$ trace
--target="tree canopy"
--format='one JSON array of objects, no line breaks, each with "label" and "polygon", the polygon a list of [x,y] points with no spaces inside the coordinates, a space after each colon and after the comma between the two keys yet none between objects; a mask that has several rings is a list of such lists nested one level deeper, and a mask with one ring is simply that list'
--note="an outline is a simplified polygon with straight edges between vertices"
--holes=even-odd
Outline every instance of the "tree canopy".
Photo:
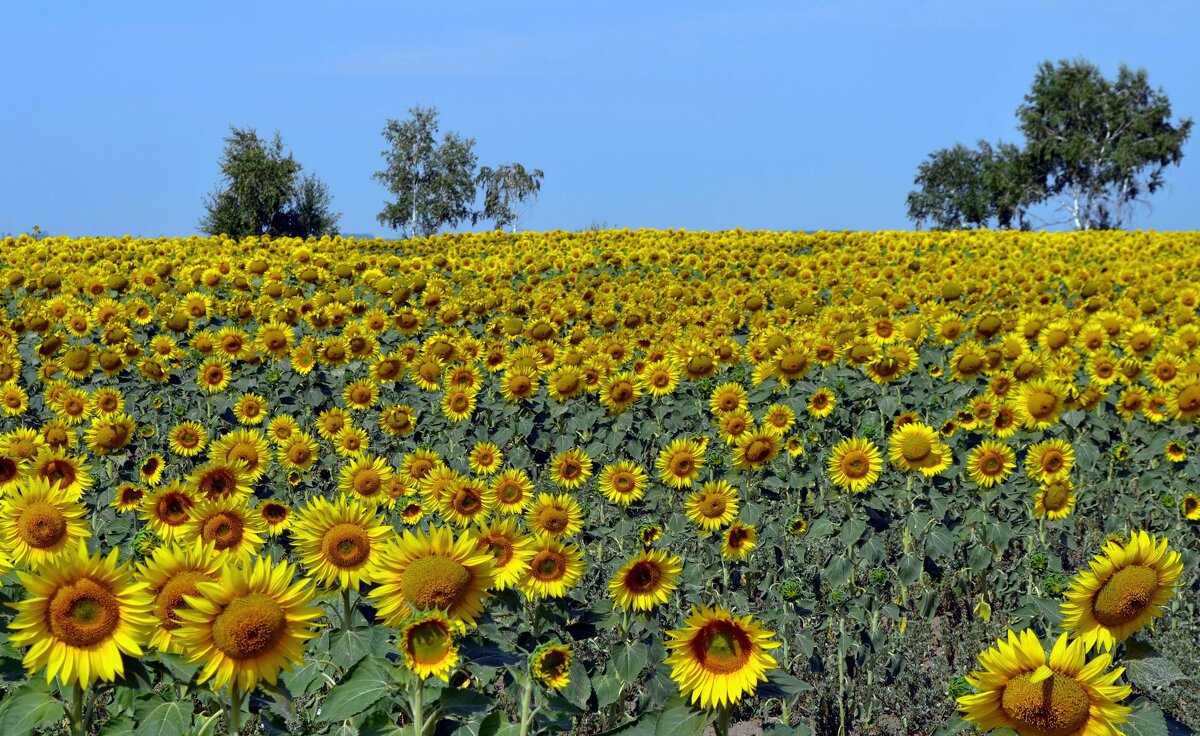
[{"label": "tree canopy", "polygon": [[200,229],[209,234],[225,234],[235,237],[269,234],[273,236],[312,237],[336,234],[339,215],[331,211],[332,198],[326,185],[313,175],[301,175],[302,167],[284,147],[280,134],[276,132],[270,143],[259,137],[254,128],[243,129],[231,126],[231,134],[225,138],[225,146],[220,164],[223,182],[205,198],[205,213],[200,222]]}]

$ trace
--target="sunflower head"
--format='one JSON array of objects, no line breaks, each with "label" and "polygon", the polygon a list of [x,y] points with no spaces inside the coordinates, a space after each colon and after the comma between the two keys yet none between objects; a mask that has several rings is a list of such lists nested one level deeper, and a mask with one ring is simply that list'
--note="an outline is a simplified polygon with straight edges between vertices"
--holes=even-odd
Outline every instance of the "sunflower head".
[{"label": "sunflower head", "polygon": [[447,682],[450,670],[457,664],[459,655],[457,638],[464,630],[462,623],[449,618],[443,612],[434,610],[416,614],[402,625],[397,640],[397,646],[403,656],[406,665],[418,678],[436,677]]},{"label": "sunflower head", "polygon": [[555,643],[547,643],[538,647],[530,657],[530,670],[532,675],[542,686],[552,690],[559,691],[570,683],[570,672],[573,656],[573,652],[571,646]]},{"label": "sunflower head", "polygon": [[739,617],[722,608],[698,608],[693,607],[682,629],[667,632],[666,646],[670,652],[665,662],[672,667],[671,678],[677,682],[684,697],[706,709],[736,705],[747,695],[753,695],[759,683],[766,681],[766,673],[776,668],[778,663],[767,651],[780,645],[772,632],[766,630],[749,616]]}]

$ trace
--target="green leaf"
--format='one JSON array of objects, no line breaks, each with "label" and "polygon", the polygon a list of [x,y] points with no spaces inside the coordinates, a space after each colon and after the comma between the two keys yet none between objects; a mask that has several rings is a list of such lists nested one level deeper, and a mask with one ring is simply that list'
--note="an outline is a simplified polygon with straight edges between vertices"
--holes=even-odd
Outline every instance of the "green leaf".
[{"label": "green leaf", "polygon": [[898,567],[898,577],[902,585],[910,585],[920,579],[921,574],[924,568],[923,560],[912,555],[906,555],[899,560]]},{"label": "green leaf", "polygon": [[858,518],[852,518],[844,523],[839,538],[845,547],[850,548],[860,539],[867,529],[867,523]]},{"label": "green leaf", "polygon": [[185,658],[176,654],[159,651],[156,656],[165,667],[172,679],[180,683],[189,683],[200,668],[201,664],[189,664]]},{"label": "green leaf", "polygon": [[604,708],[615,702],[621,697],[625,684],[619,676],[609,671],[591,677],[591,684],[597,698],[597,708]]},{"label": "green leaf", "polygon": [[1140,698],[1131,705],[1134,709],[1125,723],[1120,725],[1120,730],[1127,736],[1169,736],[1169,731],[1163,713],[1157,705],[1143,698]]},{"label": "green leaf", "polygon": [[362,712],[392,692],[397,685],[390,666],[386,661],[368,657],[355,665],[341,682],[331,690],[326,698],[318,719],[325,722],[345,720]]},{"label": "green leaf", "polygon": [[327,666],[326,662],[316,659],[307,659],[302,665],[288,672],[284,672],[281,677],[289,691],[298,697],[306,694],[313,684],[324,679],[320,676]]},{"label": "green leaf", "polygon": [[659,714],[655,725],[654,736],[694,736],[701,733],[712,719],[713,714],[690,706],[677,696],[667,702],[663,711]]},{"label": "green leaf", "polygon": [[829,584],[836,587],[845,584],[849,579],[853,568],[849,560],[841,556],[835,556],[829,562],[824,571],[824,577]]},{"label": "green leaf", "polygon": [[972,570],[978,573],[988,568],[991,564],[993,558],[991,550],[986,546],[981,544],[974,547],[969,554],[968,558],[968,562]]},{"label": "green leaf", "polygon": [[386,649],[387,630],[382,627],[376,626],[362,629],[354,629],[347,631],[338,631],[331,634],[329,638],[329,651],[331,661],[344,672],[370,654],[382,655]]},{"label": "green leaf", "polygon": [[29,734],[38,729],[48,727],[63,720],[65,715],[63,704],[49,694],[43,679],[29,681],[17,687],[5,696],[0,712],[0,732],[11,734]]},{"label": "green leaf", "polygon": [[1131,658],[1126,660],[1126,674],[1129,680],[1144,690],[1151,690],[1164,687],[1179,680],[1189,679],[1176,663],[1166,657],[1155,656],[1143,658]]},{"label": "green leaf", "polygon": [[474,690],[463,688],[447,687],[442,689],[438,702],[443,712],[450,715],[459,715],[468,716],[472,714],[486,712],[492,708],[494,701],[492,697],[484,693]]},{"label": "green leaf", "polygon": [[591,692],[590,680],[582,663],[577,658],[571,664],[568,683],[561,692],[562,697],[572,704],[581,709],[586,709]]},{"label": "green leaf", "polygon": [[122,716],[109,720],[99,732],[99,736],[127,736],[135,731],[136,726],[134,721],[131,717],[122,715]]},{"label": "green leaf", "polygon": [[397,723],[396,718],[385,710],[380,709],[372,712],[365,717],[359,727],[358,736],[404,736],[405,732]]},{"label": "green leaf", "polygon": [[138,726],[134,736],[176,736],[190,731],[193,712],[193,702],[188,699],[183,701],[150,701],[138,708]]},{"label": "green leaf", "polygon": [[631,644],[622,642],[617,645],[613,658],[613,662],[617,673],[624,682],[631,684],[636,682],[641,673],[648,664],[648,649],[640,643]]}]

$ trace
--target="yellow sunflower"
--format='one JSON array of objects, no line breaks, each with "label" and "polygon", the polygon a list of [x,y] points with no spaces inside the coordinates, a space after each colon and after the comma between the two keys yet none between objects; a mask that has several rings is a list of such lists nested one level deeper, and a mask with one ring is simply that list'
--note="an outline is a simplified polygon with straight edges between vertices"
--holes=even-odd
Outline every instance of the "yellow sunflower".
[{"label": "yellow sunflower", "polygon": [[419,678],[435,677],[448,682],[450,670],[457,665],[459,656],[457,637],[463,633],[465,628],[461,622],[449,618],[441,611],[431,610],[416,614],[401,625],[397,640],[397,647],[403,656],[406,666]]},{"label": "yellow sunflower", "polygon": [[1095,645],[1107,651],[1163,614],[1162,607],[1173,597],[1183,566],[1180,553],[1170,549],[1167,539],[1154,537],[1144,531],[1133,531],[1128,538],[1119,538],[1105,543],[1100,554],[1092,559],[1089,570],[1081,570],[1073,580],[1062,605],[1064,629],[1072,632],[1089,649]]},{"label": "yellow sunflower", "polygon": [[137,578],[146,585],[153,602],[152,612],[155,619],[155,627],[148,645],[164,652],[182,653],[173,636],[179,625],[178,610],[187,605],[183,596],[201,594],[195,584],[202,581],[215,581],[219,579],[224,560],[215,555],[212,545],[198,539],[187,545],[170,544],[157,547],[151,555],[137,570]]},{"label": "yellow sunflower", "polygon": [[233,415],[239,424],[253,425],[262,423],[267,417],[267,400],[257,394],[247,393],[238,397],[237,403],[233,405]]},{"label": "yellow sunflower", "polygon": [[1036,517],[1042,517],[1052,520],[1064,519],[1071,514],[1076,504],[1076,498],[1073,492],[1074,487],[1069,479],[1063,478],[1047,482],[1036,492],[1034,498],[1034,513]]},{"label": "yellow sunflower", "polygon": [[522,469],[507,469],[496,476],[492,482],[491,487],[495,500],[495,509],[504,514],[522,514],[532,501],[531,493],[534,485],[527,472]]},{"label": "yellow sunflower", "polygon": [[180,534],[184,526],[189,520],[189,511],[196,503],[196,499],[192,491],[178,479],[174,479],[166,486],[160,487],[144,497],[142,501],[140,515],[142,519],[148,523],[150,529],[165,542],[171,542]]},{"label": "yellow sunflower", "polygon": [[1055,383],[1047,380],[1037,379],[1019,385],[1013,392],[1010,403],[1019,421],[1028,430],[1045,430],[1054,425],[1066,405],[1062,387]]},{"label": "yellow sunflower", "polygon": [[959,711],[983,733],[1006,727],[1022,734],[1070,734],[1074,736],[1107,736],[1121,732],[1115,727],[1126,721],[1131,709],[1118,703],[1130,694],[1131,686],[1114,684],[1125,669],[1120,668],[1106,673],[1112,659],[1106,653],[1086,661],[1088,647],[1082,639],[1070,640],[1065,633],[1057,639],[1047,660],[1043,644],[1031,630],[1025,629],[1018,635],[1010,630],[1007,637],[977,656],[982,669],[972,673],[965,679],[977,692],[958,697]]},{"label": "yellow sunflower", "polygon": [[452,618],[473,626],[483,610],[482,600],[494,583],[495,561],[491,554],[479,550],[476,538],[467,532],[456,538],[449,528],[432,527],[428,533],[404,531],[402,536],[386,545],[372,575],[377,585],[370,596],[386,626],[399,627],[415,611],[443,610]]},{"label": "yellow sunflower", "polygon": [[762,428],[749,431],[740,436],[737,440],[733,453],[733,466],[738,469],[757,469],[774,459],[780,453],[783,444],[779,430],[767,424]]},{"label": "yellow sunflower", "polygon": [[610,414],[620,414],[627,410],[636,403],[641,394],[641,386],[635,374],[630,371],[618,371],[603,380],[600,386],[599,396],[601,404],[605,406]]},{"label": "yellow sunflower", "polygon": [[777,662],[768,650],[780,646],[774,639],[774,633],[766,630],[750,616],[735,616],[723,608],[697,608],[693,606],[682,629],[668,631],[665,644],[669,652],[666,663],[671,666],[671,677],[679,686],[682,695],[692,703],[706,709],[735,706],[747,695],[753,696],[759,683],[766,681],[766,673],[778,667]]},{"label": "yellow sunflower", "polygon": [[1029,447],[1026,454],[1025,463],[1026,474],[1036,482],[1044,484],[1068,477],[1073,466],[1075,456],[1072,446],[1068,441],[1061,439],[1050,439],[1035,444]]},{"label": "yellow sunflower", "polygon": [[913,421],[896,428],[890,436],[888,457],[893,466],[903,471],[919,472],[928,477],[935,475],[948,467],[950,460],[950,450],[941,443],[936,430],[920,422]]},{"label": "yellow sunflower", "polygon": [[343,495],[331,502],[318,495],[298,512],[292,526],[293,547],[302,565],[319,585],[357,591],[362,584],[371,582],[373,567],[387,538],[393,535],[393,529],[378,516],[377,506],[359,501]]},{"label": "yellow sunflower", "polygon": [[188,510],[189,520],[181,531],[185,540],[199,539],[214,546],[216,552],[228,555],[233,559],[254,555],[265,542],[266,525],[259,515],[252,513],[247,507],[243,498],[227,497],[217,500],[202,501]]},{"label": "yellow sunflower", "polygon": [[57,676],[63,684],[87,687],[98,680],[111,682],[124,674],[122,655],[139,658],[153,623],[150,613],[153,604],[145,584],[134,581],[128,564],[117,565],[119,551],[114,549],[106,557],[99,554],[88,556],[85,542],[79,541],[55,563],[35,573],[17,572],[17,576],[29,595],[13,606],[18,613],[10,625],[9,643],[17,647],[28,647],[23,660],[24,667],[30,674],[45,667],[47,683]]},{"label": "yellow sunflower", "polygon": [[386,486],[395,473],[389,463],[382,457],[364,454],[359,456],[347,465],[343,466],[339,472],[338,492],[380,505],[387,501]]},{"label": "yellow sunflower", "polygon": [[971,450],[968,454],[966,464],[971,480],[983,488],[990,488],[1000,483],[1010,475],[1015,467],[1015,453],[1011,448],[1000,442],[985,440]]},{"label": "yellow sunflower", "polygon": [[305,642],[315,637],[313,622],[325,615],[323,610],[309,605],[314,595],[313,585],[306,579],[295,580],[295,566],[285,561],[276,565],[270,557],[256,559],[239,566],[225,565],[219,581],[200,581],[195,583],[200,595],[184,595],[185,607],[176,610],[181,625],[174,633],[180,651],[185,652],[191,663],[202,665],[198,678],[199,684],[212,679],[214,689],[229,687],[241,693],[252,693],[260,680],[275,684],[280,670],[288,670],[305,658]]},{"label": "yellow sunflower", "polygon": [[471,451],[469,458],[469,464],[472,472],[481,475],[490,475],[498,471],[503,460],[501,450],[496,444],[491,442],[482,441],[475,444]]},{"label": "yellow sunflower", "polygon": [[737,490],[725,480],[717,480],[706,483],[698,490],[688,494],[685,503],[685,514],[701,531],[710,532],[723,528],[737,516],[739,504]]},{"label": "yellow sunflower", "polygon": [[477,399],[475,391],[463,388],[454,388],[446,391],[442,397],[441,407],[445,416],[453,422],[463,421],[469,419],[475,411]]},{"label": "yellow sunflower", "polygon": [[209,456],[211,460],[228,463],[239,461],[243,464],[243,474],[247,483],[253,485],[265,474],[271,463],[270,445],[266,437],[261,431],[253,429],[237,429],[223,435],[213,443],[209,450]]},{"label": "yellow sunflower", "polygon": [[207,500],[233,498],[243,501],[251,495],[251,488],[242,463],[229,464],[218,462],[212,462],[204,465],[194,471],[188,480],[197,497]]},{"label": "yellow sunflower", "polygon": [[823,418],[829,416],[833,411],[836,405],[836,398],[832,391],[826,388],[820,388],[811,395],[806,403],[806,410],[813,418]]},{"label": "yellow sunflower", "polygon": [[0,537],[14,567],[42,571],[58,566],[61,556],[73,554],[78,543],[90,536],[87,510],[78,493],[68,493],[42,478],[30,477],[17,483],[15,487],[0,504]]},{"label": "yellow sunflower", "polygon": [[1192,493],[1188,493],[1182,498],[1179,505],[1180,511],[1184,518],[1190,521],[1200,521],[1200,497]]},{"label": "yellow sunflower", "polygon": [[169,443],[171,452],[182,457],[194,457],[203,451],[208,441],[208,435],[203,426],[196,422],[185,421],[172,428],[169,434]]},{"label": "yellow sunflower", "polygon": [[502,590],[512,587],[527,573],[530,559],[533,555],[532,539],[520,530],[515,519],[505,518],[480,527],[476,534],[478,550],[490,552],[495,559],[495,579],[491,590]]},{"label": "yellow sunflower", "polygon": [[445,518],[458,527],[463,528],[475,523],[483,522],[489,515],[494,505],[495,499],[492,490],[483,480],[458,476],[450,485],[441,500],[441,509]]},{"label": "yellow sunflower", "polygon": [[533,676],[542,686],[552,690],[559,691],[566,687],[570,681],[570,672],[573,656],[572,648],[568,645],[548,642],[539,646],[530,656],[530,670]]},{"label": "yellow sunflower", "polygon": [[748,391],[738,383],[727,382],[718,385],[712,389],[709,400],[710,411],[715,415],[722,415],[740,409],[748,409]]},{"label": "yellow sunflower", "polygon": [[542,536],[535,540],[527,574],[519,583],[521,590],[531,599],[564,597],[568,589],[574,587],[581,579],[585,569],[582,550],[577,546],[570,544],[565,545],[554,538]]},{"label": "yellow sunflower", "polygon": [[90,467],[84,462],[85,456],[69,457],[64,453],[47,448],[42,450],[33,461],[28,470],[28,475],[32,478],[40,478],[57,487],[64,496],[77,497],[91,489],[93,483],[90,473]]},{"label": "yellow sunflower", "polygon": [[635,611],[649,611],[666,602],[670,594],[678,587],[677,578],[683,569],[681,557],[671,556],[660,550],[650,550],[641,552],[626,562],[611,579],[608,586],[610,596],[617,607]]},{"label": "yellow sunflower", "polygon": [[286,503],[273,499],[268,499],[261,502],[254,508],[265,524],[268,534],[276,536],[281,534],[290,527],[292,516],[292,510]]},{"label": "yellow sunflower", "polygon": [[658,476],[664,483],[673,488],[684,488],[691,487],[705,464],[705,451],[698,442],[688,438],[679,438],[672,441],[659,452],[656,461]]},{"label": "yellow sunflower", "polygon": [[287,439],[280,443],[277,453],[279,461],[285,468],[306,471],[314,465],[318,458],[320,449],[317,440],[308,433],[303,431],[297,431]]},{"label": "yellow sunflower", "polygon": [[734,520],[726,530],[722,543],[722,557],[729,560],[740,561],[746,560],[757,545],[757,531],[755,525],[743,523],[739,520]]},{"label": "yellow sunflower", "polygon": [[827,471],[831,480],[837,487],[849,490],[854,493],[859,493],[865,490],[877,480],[882,470],[882,456],[878,447],[870,440],[858,437],[843,440],[834,446],[827,460]]},{"label": "yellow sunflower", "polygon": [[543,493],[537,496],[533,503],[525,512],[526,525],[536,534],[549,536],[560,540],[580,532],[583,526],[583,511],[577,501],[565,494],[554,495]]},{"label": "yellow sunflower", "polygon": [[584,450],[577,448],[571,448],[556,454],[550,461],[550,479],[557,485],[564,489],[569,490],[579,487],[592,475],[593,464],[591,459]]},{"label": "yellow sunflower", "polygon": [[599,475],[598,486],[601,493],[610,502],[623,506],[627,506],[645,496],[648,481],[648,477],[644,469],[633,461],[624,460],[604,467]]}]

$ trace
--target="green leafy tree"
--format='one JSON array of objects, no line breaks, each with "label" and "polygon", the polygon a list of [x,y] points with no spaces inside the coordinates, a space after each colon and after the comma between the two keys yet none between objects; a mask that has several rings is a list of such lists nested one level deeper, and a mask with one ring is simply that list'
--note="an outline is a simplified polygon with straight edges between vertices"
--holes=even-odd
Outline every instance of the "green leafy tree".
[{"label": "green leafy tree", "polygon": [[440,143],[436,139],[438,128],[438,115],[436,109],[415,107],[409,110],[410,117],[402,121],[389,118],[382,133],[390,148],[382,152],[386,168],[373,174],[394,197],[394,201],[387,201],[377,218],[381,224],[403,231],[412,237],[433,235],[442,227],[452,227],[475,216],[472,205],[476,197],[476,156],[473,151],[475,140],[450,132],[445,133]]},{"label": "green leafy tree", "polygon": [[918,189],[909,193],[907,200],[908,216],[920,226],[929,222],[933,228],[942,230],[982,228],[993,224],[1004,229],[1029,227],[1026,218],[1029,207],[1040,199],[1041,192],[1031,172],[1029,161],[1014,144],[1000,143],[994,146],[981,140],[973,150],[961,144],[934,152],[919,167],[914,182]]},{"label": "green leafy tree", "polygon": [[494,169],[482,166],[476,179],[477,183],[483,190],[483,208],[478,214],[477,219],[486,219],[494,221],[495,227],[501,230],[511,225],[514,231],[518,218],[516,207],[521,203],[530,198],[536,199],[544,174],[540,169],[529,170],[519,163],[500,165]]},{"label": "green leafy tree", "polygon": [[1034,172],[1050,198],[1056,199],[1076,229],[1120,228],[1129,220],[1132,205],[1163,187],[1166,167],[1179,164],[1192,126],[1191,118],[1172,122],[1170,101],[1162,89],[1151,89],[1144,69],[1133,71],[1121,64],[1115,81],[1107,80],[1096,66],[1083,60],[1044,62],[1017,113]]},{"label": "green leafy tree", "polygon": [[205,213],[200,222],[201,231],[211,234],[225,234],[235,237],[269,234],[274,236],[313,237],[336,233],[340,215],[331,211],[331,198],[326,185],[313,175],[300,176],[302,168],[290,152],[285,151],[281,137],[277,131],[269,143],[258,136],[256,130],[231,127],[231,133],[226,139],[220,166],[224,181],[205,200]]}]

